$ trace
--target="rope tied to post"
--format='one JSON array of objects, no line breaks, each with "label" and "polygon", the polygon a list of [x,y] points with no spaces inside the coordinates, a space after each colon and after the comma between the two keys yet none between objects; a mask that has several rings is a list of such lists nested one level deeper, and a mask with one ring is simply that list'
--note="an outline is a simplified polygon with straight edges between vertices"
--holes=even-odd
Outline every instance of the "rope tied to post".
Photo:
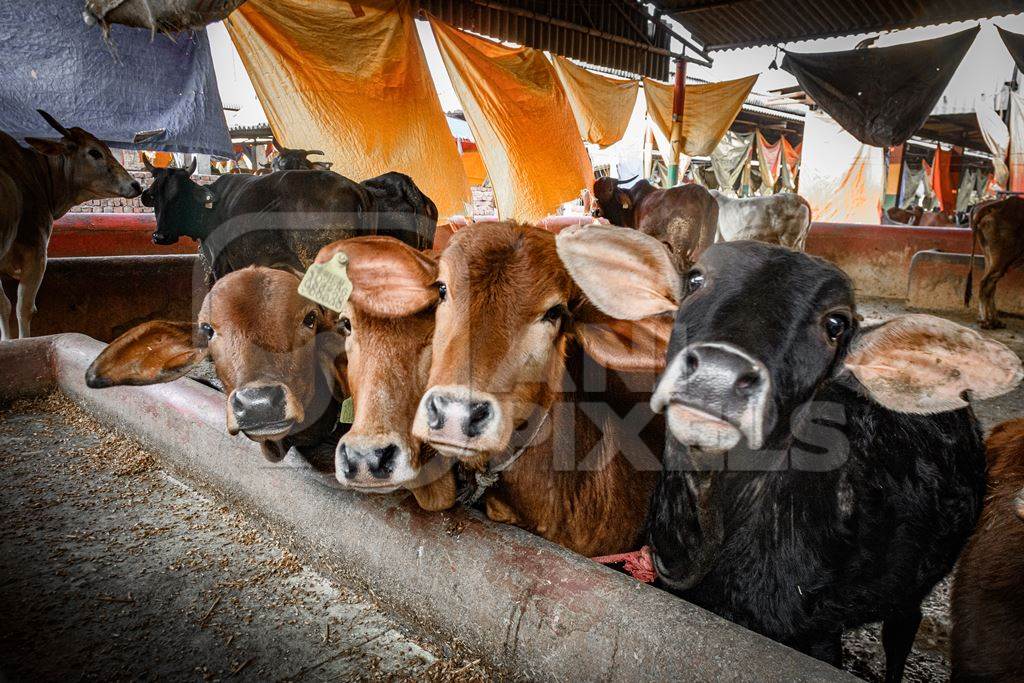
[{"label": "rope tied to post", "polygon": [[649,547],[645,545],[638,550],[630,552],[591,558],[595,562],[605,565],[623,564],[623,569],[635,579],[641,582],[650,584],[655,581],[656,576]]}]

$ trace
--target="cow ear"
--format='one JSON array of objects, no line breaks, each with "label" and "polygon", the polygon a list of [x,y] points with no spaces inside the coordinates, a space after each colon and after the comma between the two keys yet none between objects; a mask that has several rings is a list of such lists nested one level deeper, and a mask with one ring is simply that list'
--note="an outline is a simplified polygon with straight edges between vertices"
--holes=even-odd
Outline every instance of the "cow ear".
[{"label": "cow ear", "polygon": [[124,385],[145,385],[168,382],[182,377],[195,365],[207,356],[205,338],[194,323],[184,323],[164,321],[151,321],[132,328],[109,344],[92,363],[86,373],[86,383],[91,388],[101,388]]},{"label": "cow ear", "polygon": [[608,369],[624,372],[660,372],[665,368],[668,345],[674,323],[674,317],[668,313],[637,320],[620,320],[602,313],[587,302],[574,315],[574,336],[589,356]]},{"label": "cow ear", "polygon": [[853,341],[844,366],[859,380],[874,400],[893,411],[917,414],[930,414],[966,407],[969,399],[986,399],[1006,393],[1016,387],[1024,375],[1019,357],[1002,344],[984,337],[975,331],[942,318],[921,314],[912,314],[893,319],[873,328],[862,331]]},{"label": "cow ear", "polygon": [[74,149],[74,144],[66,140],[53,140],[29,137],[25,138],[25,142],[37,151],[48,156],[58,156],[71,153]]},{"label": "cow ear", "polygon": [[556,239],[558,255],[571,277],[597,309],[611,317],[620,320],[638,320],[663,313],[674,312],[678,308],[679,277],[664,246],[655,239],[633,229],[598,225],[589,225],[569,228],[560,232]]},{"label": "cow ear", "polygon": [[625,191],[620,189],[615,192],[617,202],[618,202],[623,210],[630,210],[633,205],[633,198]]},{"label": "cow ear", "polygon": [[324,263],[338,253],[345,253],[349,259],[347,273],[353,287],[350,299],[354,305],[372,315],[380,317],[404,317],[421,311],[438,302],[437,263],[433,258],[391,237],[367,236],[338,241],[321,249],[316,258],[316,263]]}]

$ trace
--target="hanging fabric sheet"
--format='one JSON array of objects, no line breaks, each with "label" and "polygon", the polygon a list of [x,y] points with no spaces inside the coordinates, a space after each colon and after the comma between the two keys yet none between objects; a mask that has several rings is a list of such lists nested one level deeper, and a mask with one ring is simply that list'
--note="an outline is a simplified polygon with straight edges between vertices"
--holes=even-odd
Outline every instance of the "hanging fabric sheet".
[{"label": "hanging fabric sheet", "polygon": [[554,212],[560,204],[577,198],[583,189],[593,187],[593,171],[565,93],[552,66],[541,51],[530,48],[512,48],[463,32],[432,17],[430,23],[447,71],[463,107],[493,184],[498,212],[503,219],[537,221]]},{"label": "hanging fabric sheet", "polygon": [[[707,156],[713,152],[736,118],[757,79],[757,74],[748,77],[716,83],[686,85],[682,127],[683,153],[688,156]],[[658,147],[664,156],[670,149],[672,118],[672,105],[674,86],[644,78],[644,92]]]},{"label": "hanging fabric sheet", "polygon": [[442,219],[465,212],[471,198],[466,176],[442,110],[416,32],[409,0],[369,0],[359,3],[306,0],[250,0],[229,16],[225,23],[278,139],[286,146],[322,150],[335,171],[358,181],[389,171],[405,172],[437,206]]},{"label": "hanging fabric sheet", "polygon": [[1009,172],[1007,160],[1010,144],[1010,131],[998,113],[988,103],[984,98],[979,97],[975,104],[976,115],[980,130],[987,146],[993,156],[994,177],[997,184],[1004,188],[1008,186]]},{"label": "hanging fabric sheet", "polygon": [[1011,32],[1005,30],[1000,27],[996,27],[1004,44],[1011,55],[1017,67],[1020,71],[1024,72],[1024,35]]},{"label": "hanging fabric sheet", "polygon": [[553,58],[555,70],[569,100],[582,140],[605,147],[621,140],[627,129],[637,98],[640,81],[612,78],[591,72],[556,54]]},{"label": "hanging fabric sheet", "polygon": [[711,158],[712,167],[720,190],[730,195],[736,195],[737,183],[743,175],[744,169],[750,162],[754,140],[754,133],[740,134],[731,131],[727,131],[712,153]]},{"label": "hanging fabric sheet", "polygon": [[819,106],[857,139],[865,144],[878,147],[895,146],[903,143],[924,124],[979,31],[979,26],[946,37],[895,46],[813,54],[786,53],[781,67],[795,76],[803,89]]},{"label": "hanging fabric sheet", "polygon": [[756,147],[761,183],[759,193],[765,195],[774,193],[774,189],[780,175],[780,170],[783,165],[781,162],[783,153],[783,137],[774,144],[770,146],[760,131],[756,131],[757,149]]},{"label": "hanging fabric sheet", "polygon": [[836,122],[822,112],[812,111],[806,115],[800,181],[801,195],[807,199],[815,220],[830,222],[865,223],[877,224],[880,218],[880,205],[884,187],[885,167],[883,149],[863,144],[847,132]]},{"label": "hanging fabric sheet", "polygon": [[[81,127],[112,146],[231,156],[231,143],[218,90],[209,40],[205,30],[182,33],[172,37],[122,26],[111,27],[112,48],[105,44],[99,33],[82,22],[82,0],[7,0],[0,3],[0,117],[0,129],[16,138],[33,137],[53,138],[58,134],[36,113],[37,108],[46,110],[67,127]],[[136,132],[163,131],[142,145],[133,143]]]},{"label": "hanging fabric sheet", "polygon": [[942,211],[952,211],[954,206],[953,181],[951,170],[952,151],[936,147],[931,168],[931,183],[938,205]]},{"label": "hanging fabric sheet", "polygon": [[1010,141],[1008,159],[1009,175],[1008,190],[1012,192],[1024,192],[1024,93],[1010,91],[1010,116],[1009,135]]},{"label": "hanging fabric sheet", "polygon": [[779,139],[782,147],[782,163],[780,169],[781,180],[783,189],[793,192],[797,190],[797,180],[800,163],[802,143],[795,147],[783,136]]},{"label": "hanging fabric sheet", "polygon": [[964,211],[970,206],[977,202],[979,197],[976,190],[978,170],[971,168],[967,168],[961,175],[961,181],[957,192],[956,203],[956,212]]}]

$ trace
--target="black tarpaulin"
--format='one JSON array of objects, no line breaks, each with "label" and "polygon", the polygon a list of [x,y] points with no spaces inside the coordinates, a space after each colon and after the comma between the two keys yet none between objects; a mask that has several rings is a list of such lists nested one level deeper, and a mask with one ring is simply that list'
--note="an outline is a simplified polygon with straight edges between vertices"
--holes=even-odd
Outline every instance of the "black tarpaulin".
[{"label": "black tarpaulin", "polygon": [[1015,33],[1005,30],[1001,27],[997,27],[999,33],[1006,47],[1010,53],[1017,67],[1020,71],[1024,72],[1024,35]]},{"label": "black tarpaulin", "polygon": [[812,54],[786,53],[781,67],[795,76],[803,90],[827,113],[856,138],[866,144],[879,147],[898,145],[904,142],[924,124],[979,31],[979,26],[947,37],[888,47]]}]

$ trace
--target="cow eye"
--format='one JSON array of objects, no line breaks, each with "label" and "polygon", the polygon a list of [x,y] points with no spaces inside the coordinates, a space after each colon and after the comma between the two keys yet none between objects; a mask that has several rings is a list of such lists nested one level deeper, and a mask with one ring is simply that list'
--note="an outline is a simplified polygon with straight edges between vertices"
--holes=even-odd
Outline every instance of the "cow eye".
[{"label": "cow eye", "polygon": [[831,343],[836,341],[850,328],[850,320],[844,314],[833,313],[825,317],[823,324],[826,333]]},{"label": "cow eye", "polygon": [[686,292],[687,294],[691,294],[704,286],[705,282],[705,278],[704,274],[698,271],[693,271],[687,276],[685,284]]},{"label": "cow eye", "polygon": [[90,149],[88,152],[89,156],[96,160],[102,159],[102,155],[98,150],[94,149]]},{"label": "cow eye", "polygon": [[557,304],[547,310],[542,317],[542,322],[555,323],[560,321],[564,316],[568,314],[567,308],[562,304]]},{"label": "cow eye", "polygon": [[207,340],[212,340],[215,335],[215,331],[213,327],[208,323],[203,323],[199,324],[199,329],[201,333],[205,336]]},{"label": "cow eye", "polygon": [[349,318],[344,317],[339,320],[337,327],[337,330],[342,334],[347,336],[351,334],[352,330],[351,322]]},{"label": "cow eye", "polygon": [[318,320],[318,316],[316,311],[310,311],[303,320],[303,325],[307,328],[314,329],[316,325]]},{"label": "cow eye", "polygon": [[446,283],[440,281],[436,283],[438,295],[440,301],[445,301],[447,296],[448,290]]}]

